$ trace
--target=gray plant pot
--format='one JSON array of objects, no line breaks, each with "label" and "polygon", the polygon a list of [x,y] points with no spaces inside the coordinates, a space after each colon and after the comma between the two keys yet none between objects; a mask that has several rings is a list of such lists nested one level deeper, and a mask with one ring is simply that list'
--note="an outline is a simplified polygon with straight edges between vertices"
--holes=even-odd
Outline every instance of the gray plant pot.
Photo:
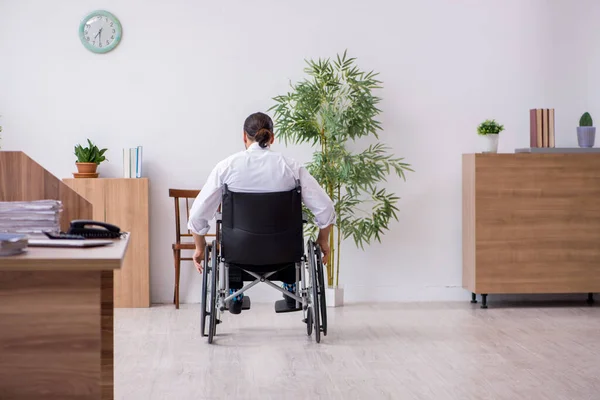
[{"label": "gray plant pot", "polygon": [[579,147],[586,148],[590,148],[594,146],[596,129],[595,127],[577,127],[577,134]]}]

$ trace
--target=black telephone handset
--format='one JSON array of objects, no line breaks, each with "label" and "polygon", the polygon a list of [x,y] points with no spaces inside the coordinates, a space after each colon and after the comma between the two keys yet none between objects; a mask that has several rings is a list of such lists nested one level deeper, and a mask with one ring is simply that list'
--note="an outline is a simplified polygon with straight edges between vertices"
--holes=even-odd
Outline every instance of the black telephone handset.
[{"label": "black telephone handset", "polygon": [[68,234],[79,235],[83,236],[86,238],[119,238],[122,234],[119,227],[108,223],[98,221],[86,220],[73,220],[70,225]]}]

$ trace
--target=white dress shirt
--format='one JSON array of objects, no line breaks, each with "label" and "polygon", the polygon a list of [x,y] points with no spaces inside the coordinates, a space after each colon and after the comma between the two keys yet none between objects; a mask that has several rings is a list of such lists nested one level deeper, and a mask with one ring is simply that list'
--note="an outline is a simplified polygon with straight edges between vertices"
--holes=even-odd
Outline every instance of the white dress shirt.
[{"label": "white dress shirt", "polygon": [[227,184],[230,190],[236,192],[252,192],[256,193],[275,192],[293,190],[296,186],[296,180],[299,179],[302,187],[302,201],[315,216],[316,224],[321,229],[335,223],[336,217],[333,203],[324,190],[305,168],[295,161],[267,148],[263,149],[256,143],[252,143],[247,150],[239,152],[218,163],[209,176],[204,186],[192,205],[188,225],[190,231],[199,235],[204,235],[210,230],[209,221],[213,219],[221,202],[223,185]]}]

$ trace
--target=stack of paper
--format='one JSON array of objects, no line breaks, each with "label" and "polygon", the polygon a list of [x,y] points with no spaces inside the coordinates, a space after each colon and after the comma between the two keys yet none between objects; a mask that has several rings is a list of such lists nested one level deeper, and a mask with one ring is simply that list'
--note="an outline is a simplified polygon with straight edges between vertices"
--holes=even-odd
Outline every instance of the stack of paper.
[{"label": "stack of paper", "polygon": [[60,214],[62,210],[62,202],[55,200],[41,200],[37,201],[28,201],[0,202],[0,232],[18,233],[25,234],[41,234],[46,231],[55,233],[60,231]]},{"label": "stack of paper", "polygon": [[0,256],[7,256],[16,255],[21,253],[27,248],[28,244],[28,236],[21,234],[16,234],[0,233]]}]

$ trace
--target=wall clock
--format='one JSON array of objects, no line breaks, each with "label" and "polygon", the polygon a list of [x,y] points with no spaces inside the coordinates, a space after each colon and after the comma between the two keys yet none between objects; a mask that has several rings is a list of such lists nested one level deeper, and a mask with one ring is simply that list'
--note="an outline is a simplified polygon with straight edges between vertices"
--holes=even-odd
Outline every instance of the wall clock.
[{"label": "wall clock", "polygon": [[89,50],[95,53],[105,53],[114,49],[120,42],[122,34],[122,28],[118,19],[108,11],[98,10],[87,15],[81,22],[79,28],[79,34],[82,44]]}]

